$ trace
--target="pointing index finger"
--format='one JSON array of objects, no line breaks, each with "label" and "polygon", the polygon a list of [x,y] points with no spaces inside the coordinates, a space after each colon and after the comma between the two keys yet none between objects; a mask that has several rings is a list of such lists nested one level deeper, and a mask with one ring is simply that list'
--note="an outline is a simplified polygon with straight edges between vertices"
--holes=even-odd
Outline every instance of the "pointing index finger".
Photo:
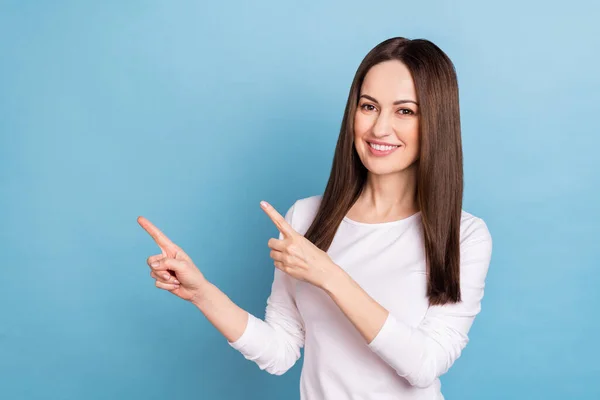
[{"label": "pointing index finger", "polygon": [[289,237],[293,236],[296,232],[285,219],[283,216],[276,211],[274,207],[273,207],[268,203],[264,201],[261,201],[261,207],[274,223],[279,231],[285,236]]},{"label": "pointing index finger", "polygon": [[154,225],[150,221],[144,217],[140,216],[137,220],[141,227],[149,233],[163,252],[173,251],[177,251],[177,246],[163,233]]}]

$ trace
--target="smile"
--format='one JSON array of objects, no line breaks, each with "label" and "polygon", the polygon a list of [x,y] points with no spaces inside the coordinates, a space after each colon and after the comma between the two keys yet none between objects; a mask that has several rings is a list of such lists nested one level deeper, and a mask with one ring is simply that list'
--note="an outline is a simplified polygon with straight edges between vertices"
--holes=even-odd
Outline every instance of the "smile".
[{"label": "smile", "polygon": [[378,156],[384,156],[390,154],[400,147],[402,146],[397,145],[383,145],[367,142],[368,144],[369,149],[372,154]]}]

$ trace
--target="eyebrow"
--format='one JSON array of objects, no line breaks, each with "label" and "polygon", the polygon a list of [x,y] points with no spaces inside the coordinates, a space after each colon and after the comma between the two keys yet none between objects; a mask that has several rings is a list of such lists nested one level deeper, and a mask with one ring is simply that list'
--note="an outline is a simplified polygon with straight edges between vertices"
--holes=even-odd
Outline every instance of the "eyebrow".
[{"label": "eyebrow", "polygon": [[[413,103],[418,106],[419,105],[417,101],[406,99],[402,99],[404,100],[396,100],[393,104],[393,105],[397,105],[407,103]],[[360,98],[364,98],[363,97],[374,102],[378,104],[378,101],[374,98],[368,95],[364,94],[360,96]]]}]

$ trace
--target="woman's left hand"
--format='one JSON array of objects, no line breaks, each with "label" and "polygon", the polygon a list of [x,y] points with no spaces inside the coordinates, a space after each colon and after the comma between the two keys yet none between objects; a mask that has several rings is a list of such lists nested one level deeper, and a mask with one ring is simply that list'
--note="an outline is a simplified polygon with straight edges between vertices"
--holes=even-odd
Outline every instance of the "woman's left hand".
[{"label": "woman's left hand", "polygon": [[327,253],[318,248],[311,242],[303,236],[296,232],[288,223],[272,206],[265,202],[261,202],[261,207],[274,223],[283,236],[281,240],[273,238],[268,241],[268,245],[271,250],[270,256],[274,261],[275,267],[296,279],[304,281],[322,289],[326,289],[343,276],[343,270],[331,260]]}]

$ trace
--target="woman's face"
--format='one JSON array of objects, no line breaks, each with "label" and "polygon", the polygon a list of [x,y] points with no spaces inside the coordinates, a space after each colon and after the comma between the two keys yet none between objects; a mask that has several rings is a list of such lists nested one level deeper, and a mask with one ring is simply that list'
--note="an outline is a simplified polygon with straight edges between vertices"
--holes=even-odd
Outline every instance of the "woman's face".
[{"label": "woman's face", "polygon": [[372,67],[366,75],[362,85],[357,109],[354,118],[354,135],[355,147],[362,162],[369,172],[378,175],[390,174],[402,171],[417,161],[419,156],[419,111],[413,79],[407,67],[399,61],[393,60],[380,63]]}]

